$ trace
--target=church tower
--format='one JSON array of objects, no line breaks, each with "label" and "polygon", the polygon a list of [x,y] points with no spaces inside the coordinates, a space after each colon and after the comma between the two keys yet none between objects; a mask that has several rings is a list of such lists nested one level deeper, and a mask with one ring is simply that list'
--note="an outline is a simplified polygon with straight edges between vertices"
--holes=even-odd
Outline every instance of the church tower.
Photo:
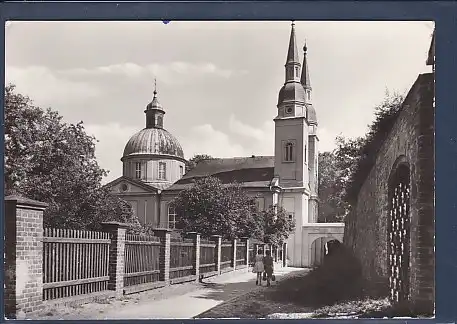
[{"label": "church tower", "polygon": [[283,207],[291,219],[295,220],[296,227],[288,242],[288,256],[292,266],[303,266],[307,258],[302,242],[302,226],[317,221],[317,153],[316,118],[314,109],[311,103],[311,88],[309,78],[309,74],[306,57],[306,44],[305,48],[305,58],[302,65],[299,58],[294,23],[292,23],[288,50],[285,68],[285,82],[279,93],[277,108],[278,112],[274,120],[275,124],[275,166],[274,170],[276,187],[280,189],[278,205]]},{"label": "church tower", "polygon": [[301,83],[305,91],[305,105],[307,113],[308,131],[308,157],[309,179],[309,183],[310,193],[308,210],[309,218],[309,222],[318,222],[318,143],[319,141],[317,133],[317,128],[318,124],[315,110],[312,103],[312,91],[309,74],[309,70],[307,62],[307,47],[306,42],[303,48],[304,54],[303,65],[301,79]]}]

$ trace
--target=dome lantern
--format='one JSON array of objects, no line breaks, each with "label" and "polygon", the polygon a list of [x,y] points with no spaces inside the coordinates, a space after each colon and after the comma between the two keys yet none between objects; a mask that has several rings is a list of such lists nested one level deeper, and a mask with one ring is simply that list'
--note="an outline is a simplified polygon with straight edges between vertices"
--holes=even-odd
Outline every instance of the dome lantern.
[{"label": "dome lantern", "polygon": [[144,111],[146,115],[146,128],[163,128],[163,120],[165,112],[157,97],[157,88],[156,81],[155,79],[155,84],[152,101],[148,104],[145,111]]}]

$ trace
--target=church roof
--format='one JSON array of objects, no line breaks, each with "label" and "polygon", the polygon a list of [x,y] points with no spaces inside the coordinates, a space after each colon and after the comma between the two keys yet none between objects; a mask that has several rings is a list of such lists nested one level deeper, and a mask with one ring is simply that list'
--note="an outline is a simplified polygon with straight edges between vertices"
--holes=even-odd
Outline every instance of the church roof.
[{"label": "church roof", "polygon": [[284,103],[291,102],[296,102],[305,103],[306,101],[306,97],[305,91],[301,83],[297,82],[288,82],[284,84],[280,90],[278,97],[278,103],[277,105],[279,106]]},{"label": "church roof", "polygon": [[434,65],[435,61],[435,31],[434,29],[432,36],[432,38],[430,46],[428,53],[428,55],[426,63],[428,65]]},{"label": "church roof", "polygon": [[299,63],[299,57],[296,39],[295,28],[295,24],[293,23],[292,22],[291,31],[289,43],[289,46],[287,55],[286,64],[291,63]]},{"label": "church roof", "polygon": [[221,158],[220,159],[204,160],[198,163],[196,167],[187,173],[177,182],[167,189],[167,191],[178,190],[182,190],[191,186],[194,180],[207,176],[213,176],[221,180],[225,184],[233,182],[237,182],[241,184],[245,187],[268,187],[274,176],[274,156],[255,156],[253,157]]},{"label": "church roof", "polygon": [[309,70],[307,62],[307,47],[306,42],[303,48],[304,54],[304,55],[302,71],[301,77],[301,81],[300,81],[302,85],[305,89],[311,89],[311,85],[310,81]]},{"label": "church roof", "polygon": [[123,157],[129,157],[142,154],[148,154],[169,155],[178,157],[184,159],[184,155],[183,150],[178,140],[173,135],[163,128],[145,128],[132,136],[127,143],[124,150]]},{"label": "church roof", "polygon": [[317,124],[317,117],[315,109],[313,105],[311,104],[305,104],[307,111],[307,119],[308,123],[313,124]]}]

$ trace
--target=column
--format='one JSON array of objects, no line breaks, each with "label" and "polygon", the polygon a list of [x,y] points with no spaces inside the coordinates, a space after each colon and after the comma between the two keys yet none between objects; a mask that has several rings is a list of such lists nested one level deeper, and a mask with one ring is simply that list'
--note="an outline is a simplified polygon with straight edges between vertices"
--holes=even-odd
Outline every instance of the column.
[{"label": "column", "polygon": [[43,301],[42,299],[43,289],[43,212],[48,204],[17,196],[7,196],[5,199],[5,239],[4,243],[5,269],[4,280],[5,316],[9,319],[23,319],[26,314],[33,314],[38,312],[43,309]]},{"label": "column", "polygon": [[171,233],[170,235],[171,230],[167,229],[158,229],[154,230],[154,234],[159,237],[161,242],[161,246],[159,260],[159,266],[160,272],[159,279],[169,285],[170,278],[169,280],[170,268],[170,257],[171,237]]},{"label": "column", "polygon": [[216,257],[215,255],[216,261],[216,270],[219,275],[221,272],[221,250],[222,240],[220,235],[213,235],[212,237],[216,242]]},{"label": "column", "polygon": [[103,222],[102,225],[103,230],[110,234],[111,243],[109,249],[109,275],[108,290],[114,290],[116,295],[123,295],[124,281],[125,252],[125,241],[127,225],[122,223],[116,222]]},{"label": "column", "polygon": [[236,265],[237,249],[237,239],[234,239],[232,242],[232,267],[234,271],[236,269]]},{"label": "column", "polygon": [[247,271],[248,271],[250,259],[249,261],[249,238],[245,237],[241,239],[245,244],[246,248],[245,253],[245,262]]},{"label": "column", "polygon": [[190,232],[186,235],[194,240],[194,246],[195,250],[194,254],[193,265],[194,269],[192,274],[196,276],[196,280],[199,281],[200,273],[200,236],[201,235],[196,232]]}]

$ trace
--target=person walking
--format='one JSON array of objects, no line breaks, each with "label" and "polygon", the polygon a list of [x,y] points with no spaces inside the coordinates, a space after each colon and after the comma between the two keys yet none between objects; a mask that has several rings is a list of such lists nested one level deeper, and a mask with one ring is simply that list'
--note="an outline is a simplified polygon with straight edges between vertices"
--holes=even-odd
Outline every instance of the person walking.
[{"label": "person walking", "polygon": [[272,279],[274,268],[274,263],[273,259],[271,255],[271,251],[267,250],[265,254],[266,254],[264,258],[263,259],[263,263],[266,274],[267,284],[269,287]]},{"label": "person walking", "polygon": [[257,274],[256,281],[256,285],[262,285],[262,273],[264,272],[263,253],[263,252],[260,248],[257,252],[257,254],[255,257],[255,261],[252,272]]}]

